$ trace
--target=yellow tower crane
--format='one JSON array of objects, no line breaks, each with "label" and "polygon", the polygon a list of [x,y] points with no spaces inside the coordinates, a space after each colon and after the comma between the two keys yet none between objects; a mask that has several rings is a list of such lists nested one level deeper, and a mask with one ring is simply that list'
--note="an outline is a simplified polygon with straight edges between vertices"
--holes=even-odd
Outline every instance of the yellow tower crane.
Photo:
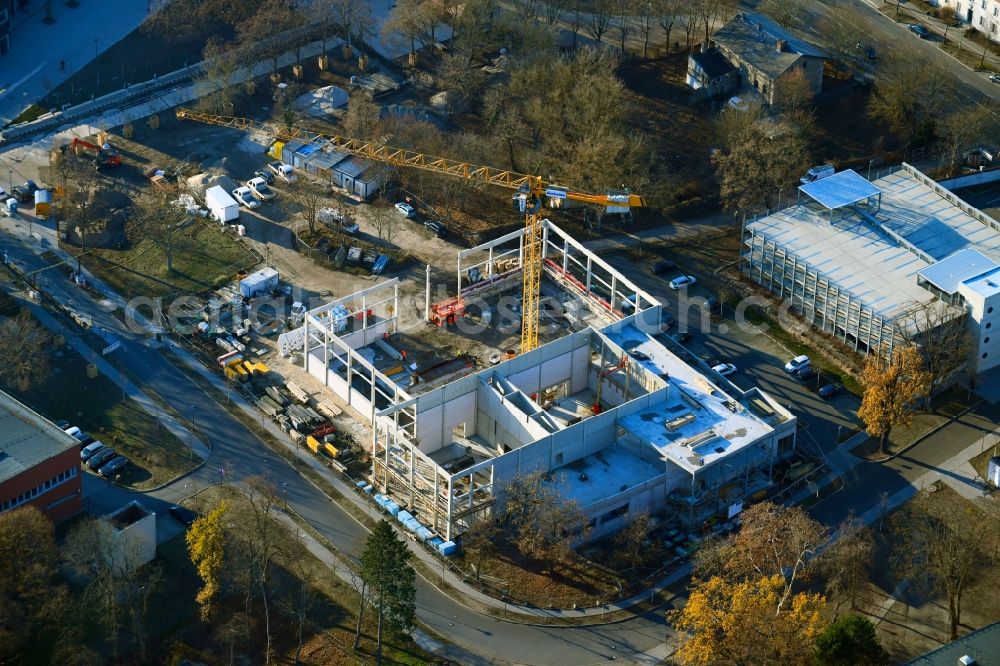
[{"label": "yellow tower crane", "polygon": [[576,192],[545,181],[542,177],[428,155],[405,149],[386,146],[376,143],[308,130],[303,128],[279,126],[262,121],[204,113],[184,108],[177,108],[176,117],[181,120],[190,120],[243,130],[254,130],[268,132],[280,140],[298,139],[307,141],[324,140],[335,150],[397,167],[409,167],[476,181],[515,190],[519,193],[525,215],[521,352],[528,352],[538,347],[539,300],[542,268],[542,206],[545,199],[561,199],[604,206],[641,207],[645,205],[643,199],[627,190],[614,191],[599,195]]}]

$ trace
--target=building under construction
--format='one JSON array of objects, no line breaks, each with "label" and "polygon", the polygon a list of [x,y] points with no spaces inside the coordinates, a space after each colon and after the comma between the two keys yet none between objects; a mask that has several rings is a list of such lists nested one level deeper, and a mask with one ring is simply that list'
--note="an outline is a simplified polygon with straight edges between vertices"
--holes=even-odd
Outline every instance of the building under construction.
[{"label": "building under construction", "polygon": [[[661,304],[553,224],[545,222],[542,234],[542,303],[556,324],[538,348],[519,354],[499,348],[492,359],[458,357],[427,365],[409,362],[398,348],[400,330],[398,286],[392,280],[307,312],[303,327],[291,333],[306,370],[342,398],[356,414],[373,423],[371,483],[379,501],[405,514],[426,537],[450,541],[462,534],[476,516],[488,515],[503,497],[503,488],[517,476],[541,470],[564,498],[575,500],[588,517],[593,537],[619,529],[639,512],[661,513],[685,526],[696,526],[713,515],[734,516],[744,498],[772,485],[772,466],[795,449],[795,417],[760,389],[743,392],[706,368],[699,370],[670,350],[679,348],[664,332]],[[507,325],[516,333],[525,232],[521,230],[457,254],[457,284],[435,302],[429,278],[421,326],[438,336],[456,335],[464,323],[474,335]]]}]

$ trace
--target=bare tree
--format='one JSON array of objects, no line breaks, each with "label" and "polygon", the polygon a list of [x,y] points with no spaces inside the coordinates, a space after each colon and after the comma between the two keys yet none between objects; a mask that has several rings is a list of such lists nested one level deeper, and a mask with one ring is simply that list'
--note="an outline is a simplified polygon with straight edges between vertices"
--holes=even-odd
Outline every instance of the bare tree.
[{"label": "bare tree", "polygon": [[376,231],[378,238],[388,244],[391,244],[398,221],[399,215],[380,193],[368,208],[369,218]]},{"label": "bare tree", "polygon": [[925,303],[915,303],[903,320],[903,325],[908,332],[907,338],[909,342],[917,347],[923,359],[923,367],[927,375],[927,389],[924,409],[930,413],[933,406],[933,393],[969,363],[974,346],[974,341],[967,324],[966,318],[959,309],[946,307],[939,301]]},{"label": "bare tree", "polygon": [[302,177],[288,186],[286,197],[286,207],[302,216],[308,227],[310,233],[315,233],[319,212],[329,194],[329,187],[325,187]]},{"label": "bare tree", "polygon": [[43,384],[48,378],[50,372],[51,334],[32,317],[29,310],[25,309],[13,317],[4,317],[0,322],[0,381],[21,391],[27,391]]},{"label": "bare tree", "polygon": [[[614,0],[614,6],[616,22],[615,26],[619,34],[620,40],[620,50],[623,58],[626,50],[625,47],[627,37],[632,28],[631,24],[633,11],[637,9],[636,4],[636,0]],[[641,3],[638,8],[641,13],[643,11]]]},{"label": "bare tree", "polygon": [[870,581],[870,570],[873,559],[874,542],[870,533],[858,519],[851,515],[841,523],[836,532],[836,537],[826,549],[821,560],[820,571],[825,581],[827,597],[838,597],[837,611],[844,600],[849,601],[849,610],[854,611],[859,609],[859,600]]},{"label": "bare tree", "polygon": [[787,126],[787,121],[775,123],[771,129],[756,121],[744,126],[736,114],[741,113],[734,109],[724,111],[723,118],[739,126],[731,130],[727,149],[713,156],[712,160],[720,186],[720,193],[727,208],[735,212],[751,212],[761,206],[770,209],[775,198],[781,190],[789,187],[809,160],[803,139],[793,128]]},{"label": "bare tree", "polygon": [[260,477],[251,477],[244,482],[244,500],[234,504],[234,549],[238,565],[243,574],[245,607],[249,618],[251,614],[251,606],[254,599],[260,599],[264,618],[265,636],[264,660],[266,664],[272,663],[274,656],[273,652],[274,628],[272,621],[273,591],[273,569],[283,555],[286,536],[275,518],[278,501],[277,491],[269,481]]},{"label": "bare tree", "polygon": [[671,52],[671,35],[674,28],[680,19],[685,13],[686,4],[681,0],[656,0],[654,7],[656,11],[658,23],[664,33],[665,47],[666,52]]},{"label": "bare tree", "polygon": [[544,0],[512,0],[515,14],[524,21],[530,21],[534,20],[538,17],[541,10],[541,6]]},{"label": "bare tree", "polygon": [[237,31],[242,50],[246,53],[270,60],[272,64],[272,74],[277,72],[279,56],[288,48],[288,44],[279,38],[282,33],[302,25],[302,17],[288,0],[263,0],[255,13],[251,15],[239,25]]},{"label": "bare tree", "polygon": [[876,76],[874,90],[869,100],[868,111],[871,118],[885,123],[905,141],[918,142],[930,139],[934,134],[937,122],[946,106],[950,93],[950,78],[942,68],[925,54],[910,48],[899,48],[890,50],[880,61]]},{"label": "bare tree", "polygon": [[892,523],[894,531],[900,539],[900,549],[894,553],[899,574],[907,577],[917,585],[923,585],[932,591],[945,594],[948,600],[949,634],[951,640],[956,640],[961,622],[962,598],[968,586],[979,578],[992,563],[992,555],[988,546],[989,530],[969,526],[984,525],[987,518],[984,512],[972,503],[968,503],[962,513],[950,511],[951,505],[923,492],[908,502],[893,516]]},{"label": "bare tree", "polygon": [[373,100],[371,94],[366,91],[356,91],[350,96],[345,113],[342,120],[345,134],[349,137],[364,140],[372,140],[378,138],[379,134],[378,128],[379,124],[379,107]]},{"label": "bare tree", "polygon": [[692,4],[694,13],[703,25],[705,33],[705,42],[709,40],[713,28],[716,22],[723,21],[729,18],[735,10],[737,4],[736,0],[695,0]]},{"label": "bare tree", "polygon": [[195,104],[197,109],[211,113],[226,115],[235,115],[235,105],[238,88],[235,81],[235,74],[241,66],[239,54],[235,47],[214,36],[210,37],[202,51],[203,68],[195,77],[195,85],[200,95]]},{"label": "bare tree", "polygon": [[503,505],[499,513],[499,520],[509,538],[524,556],[544,561],[551,569],[554,565],[565,561],[571,552],[571,543],[587,529],[584,515],[575,502],[562,497],[557,485],[546,481],[544,473],[538,471],[516,477],[502,488]]},{"label": "bare tree", "polygon": [[587,15],[587,22],[586,29],[589,36],[599,43],[601,43],[604,35],[608,32],[611,27],[617,0],[592,0],[589,4]]},{"label": "bare tree", "polygon": [[629,569],[633,569],[642,564],[645,559],[643,555],[643,549],[647,547],[653,524],[648,512],[643,512],[634,517],[630,523],[615,535],[614,542],[618,549],[618,553]]},{"label": "bare tree", "polygon": [[560,23],[569,9],[569,4],[568,0],[551,0],[546,2],[542,2],[542,14],[546,25],[551,29]]},{"label": "bare tree", "polygon": [[758,5],[758,10],[771,18],[780,25],[787,28],[796,26],[801,21],[804,11],[802,0],[765,0]]},{"label": "bare tree", "polygon": [[858,58],[863,56],[863,48],[867,35],[870,31],[866,16],[855,8],[849,5],[829,6],[818,22],[818,32],[827,51],[842,69],[848,69]]},{"label": "bare tree", "polygon": [[412,59],[416,52],[416,40],[426,34],[426,28],[429,22],[432,9],[428,0],[402,0],[396,4],[390,17],[383,23],[382,32],[388,39],[396,39],[397,33],[409,41],[409,51]]},{"label": "bare tree", "polygon": [[948,114],[939,128],[940,142],[944,159],[949,175],[954,175],[961,166],[963,153],[967,150],[989,143],[991,138],[1000,135],[1000,117],[997,106],[986,103],[981,104],[977,103],[954,111]]},{"label": "bare tree", "polygon": [[438,66],[438,71],[442,85],[446,90],[453,91],[460,97],[459,102],[462,108],[466,108],[474,103],[482,93],[487,78],[476,62],[472,52],[463,47],[454,49],[443,56]]},{"label": "bare tree", "polygon": [[179,192],[175,186],[165,186],[161,188],[148,190],[135,201],[125,227],[126,237],[133,245],[147,240],[163,253],[168,273],[173,271],[174,252],[180,239],[181,230],[190,217],[185,209],[176,203]]}]

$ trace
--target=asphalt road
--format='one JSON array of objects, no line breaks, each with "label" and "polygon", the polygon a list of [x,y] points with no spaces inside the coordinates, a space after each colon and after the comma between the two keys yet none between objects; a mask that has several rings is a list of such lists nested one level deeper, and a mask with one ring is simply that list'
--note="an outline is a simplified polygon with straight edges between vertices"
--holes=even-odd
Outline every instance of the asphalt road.
[{"label": "asphalt road", "polygon": [[[232,483],[253,475],[264,475],[279,487],[287,484],[287,502],[308,522],[344,552],[357,556],[367,533],[363,526],[304,478],[282,458],[271,452],[255,433],[246,428],[147,343],[149,338],[129,332],[120,322],[77,287],[58,269],[50,269],[39,275],[39,285],[62,302],[71,303],[77,312],[93,317],[94,326],[113,332],[122,342],[123,348],[115,353],[148,392],[155,393],[195,424],[212,444],[213,452],[208,462],[198,470],[166,488],[142,496],[142,501],[165,517],[167,506],[224,477]],[[492,659],[515,663],[577,666],[604,662],[651,649],[664,641],[667,628],[662,614],[653,613],[635,617],[620,623],[589,627],[534,626],[500,621],[468,609],[420,578],[417,582],[418,620],[447,640]],[[47,265],[24,241],[26,228],[15,229],[11,221],[4,219],[0,227],[6,231],[3,248],[20,269],[30,271]],[[89,475],[85,482],[91,508],[120,505],[135,496]],[[52,231],[41,230],[42,240],[34,239],[32,246],[42,250],[52,245]]]},{"label": "asphalt road", "polygon": [[[970,102],[980,103],[987,99],[1000,100],[1000,86],[989,81],[986,73],[974,72],[938,47],[942,36],[933,34],[930,39],[922,40],[907,29],[906,24],[898,24],[874,8],[882,4],[876,0],[861,2],[857,0],[826,0],[809,4],[816,19],[808,22],[813,27],[806,31],[815,34],[818,29],[818,17],[827,15],[830,7],[853,7],[865,17],[869,42],[879,54],[884,54],[904,43],[926,54],[953,76],[956,90],[959,96]],[[903,9],[914,9],[904,1],[900,4]],[[934,29],[928,21],[920,20],[926,25]],[[948,35],[957,34],[953,28]],[[817,34],[816,43],[822,43]]]},{"label": "asphalt road", "polygon": [[925,439],[905,453],[885,463],[862,462],[842,475],[845,484],[844,489],[817,505],[811,512],[818,519],[830,525],[838,524],[852,512],[858,516],[870,508],[879,504],[881,492],[891,496],[929,471],[934,469],[986,434],[994,431],[1000,418],[1000,406],[983,402],[961,417]]}]

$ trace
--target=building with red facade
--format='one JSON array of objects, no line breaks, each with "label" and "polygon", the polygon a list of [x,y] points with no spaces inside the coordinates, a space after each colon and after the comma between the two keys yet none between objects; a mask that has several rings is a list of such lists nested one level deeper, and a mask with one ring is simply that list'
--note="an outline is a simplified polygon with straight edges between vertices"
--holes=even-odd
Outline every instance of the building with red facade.
[{"label": "building with red facade", "polygon": [[76,439],[8,394],[0,392],[0,512],[8,511],[24,505],[33,505],[55,522],[60,522],[82,511],[82,498],[79,443]]}]

